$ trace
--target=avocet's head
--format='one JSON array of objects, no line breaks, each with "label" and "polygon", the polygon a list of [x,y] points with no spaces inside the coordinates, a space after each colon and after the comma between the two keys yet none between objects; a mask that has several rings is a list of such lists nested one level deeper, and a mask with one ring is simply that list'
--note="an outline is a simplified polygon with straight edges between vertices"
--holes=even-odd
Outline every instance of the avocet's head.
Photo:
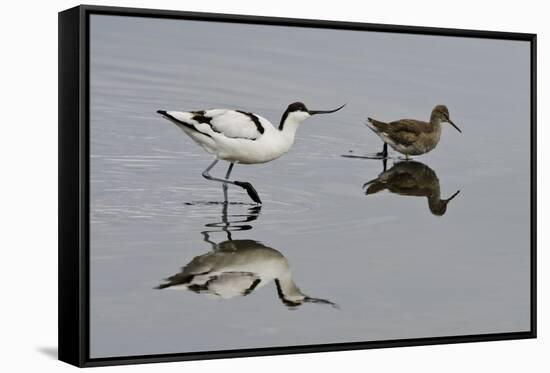
[{"label": "avocet's head", "polygon": [[332,306],[333,308],[340,309],[340,308],[337,304],[325,299],[309,297],[310,296],[305,296],[300,299],[291,300],[287,299],[281,298],[282,303],[289,309],[292,310],[297,308],[301,306],[306,303],[310,303],[325,304]]},{"label": "avocet's head", "polygon": [[462,131],[454,124],[450,118],[449,112],[448,108],[444,105],[437,105],[432,111],[431,119],[436,119],[442,122],[446,122],[452,125],[455,129],[461,133]]},{"label": "avocet's head", "polygon": [[282,285],[280,279],[275,279],[275,283],[277,291],[278,296],[282,303],[290,309],[295,309],[300,306],[306,303],[328,304],[335,308],[339,309],[338,305],[326,299],[310,297],[302,293],[299,288],[292,284],[292,286],[285,289]]},{"label": "avocet's head", "polygon": [[331,110],[310,110],[301,102],[295,102],[290,104],[282,116],[279,128],[281,130],[283,129],[286,122],[292,122],[298,124],[302,122],[308,118],[313,115],[320,114],[324,114],[333,113],[343,108],[345,104],[335,109]]}]

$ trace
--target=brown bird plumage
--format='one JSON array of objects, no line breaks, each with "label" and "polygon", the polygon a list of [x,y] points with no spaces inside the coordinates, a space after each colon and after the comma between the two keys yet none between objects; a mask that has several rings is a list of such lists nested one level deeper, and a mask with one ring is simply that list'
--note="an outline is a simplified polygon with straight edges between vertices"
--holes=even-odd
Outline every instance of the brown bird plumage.
[{"label": "brown bird plumage", "polygon": [[429,167],[421,162],[413,161],[396,163],[391,169],[383,172],[376,178],[364,184],[367,195],[374,194],[387,189],[389,192],[405,196],[419,196],[427,198],[430,211],[435,215],[440,216],[446,213],[448,203],[457,196],[460,190],[447,199],[441,199],[439,179],[434,171]]},{"label": "brown bird plumage", "polygon": [[448,122],[460,132],[462,131],[450,120],[449,111],[445,105],[438,105],[433,109],[429,122],[411,119],[403,119],[387,123],[372,118],[368,118],[367,126],[373,130],[385,143],[383,151],[379,155],[386,157],[388,144],[395,150],[403,154],[408,158],[409,155],[419,155],[424,154],[434,149],[437,145],[440,139],[441,133],[441,123]]}]

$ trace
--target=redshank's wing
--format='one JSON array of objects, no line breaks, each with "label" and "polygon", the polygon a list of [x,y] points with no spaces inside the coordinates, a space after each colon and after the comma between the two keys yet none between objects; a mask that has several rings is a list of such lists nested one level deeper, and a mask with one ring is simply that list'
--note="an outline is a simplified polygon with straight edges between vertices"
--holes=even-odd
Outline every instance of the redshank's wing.
[{"label": "redshank's wing", "polygon": [[369,123],[368,126],[384,138],[391,140],[391,142],[407,146],[415,142],[421,131],[418,127],[418,121],[405,119],[388,123],[376,120],[372,118],[368,118]]},{"label": "redshank's wing", "polygon": [[407,119],[403,119],[396,121],[392,122],[387,125],[385,131],[384,131],[391,140],[396,143],[407,146],[412,144],[417,141],[418,137],[424,129],[426,123],[415,120]]},{"label": "redshank's wing", "polygon": [[389,186],[388,189],[394,193],[411,196],[429,196],[436,192],[439,188],[439,182],[434,171],[422,163],[414,161],[408,161],[395,164],[388,172],[392,172],[392,176],[388,182]]},{"label": "redshank's wing", "polygon": [[415,175],[405,171],[396,173],[388,182],[388,188],[391,192],[403,195],[412,196],[422,196],[427,195],[422,186],[423,185],[419,185],[416,179]]},{"label": "redshank's wing", "polygon": [[389,125],[389,123],[383,122],[369,117],[368,120],[369,123],[371,123],[367,125],[372,129],[378,132],[386,132]]}]

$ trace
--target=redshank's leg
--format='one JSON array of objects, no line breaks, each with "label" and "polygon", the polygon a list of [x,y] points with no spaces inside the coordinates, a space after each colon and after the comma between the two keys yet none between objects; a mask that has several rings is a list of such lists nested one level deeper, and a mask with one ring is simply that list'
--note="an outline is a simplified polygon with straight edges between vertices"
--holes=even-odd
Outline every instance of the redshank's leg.
[{"label": "redshank's leg", "polygon": [[384,143],[383,148],[383,150],[382,151],[377,153],[376,155],[381,157],[386,158],[388,154],[387,145],[388,147],[387,143]]}]

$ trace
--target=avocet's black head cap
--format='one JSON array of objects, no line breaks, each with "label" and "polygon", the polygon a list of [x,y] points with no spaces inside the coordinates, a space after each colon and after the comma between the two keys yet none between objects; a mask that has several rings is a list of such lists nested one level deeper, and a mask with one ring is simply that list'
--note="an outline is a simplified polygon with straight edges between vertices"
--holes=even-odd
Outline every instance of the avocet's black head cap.
[{"label": "avocet's black head cap", "polygon": [[288,106],[287,110],[286,110],[288,113],[300,111],[309,113],[311,115],[320,114],[324,114],[333,113],[341,109],[345,106],[345,104],[335,109],[331,110],[308,110],[305,105],[301,102],[294,102]]},{"label": "avocet's black head cap", "polygon": [[308,115],[324,114],[333,113],[343,108],[345,104],[333,110],[311,110],[307,109],[305,105],[301,102],[295,102],[290,104],[284,113],[282,117],[280,122],[279,129],[282,130],[285,122],[289,114],[297,112],[302,112],[310,114]]},{"label": "avocet's black head cap", "polygon": [[303,102],[295,102],[291,104],[290,104],[287,109],[287,112],[294,112],[299,111],[308,112],[308,110]]}]

